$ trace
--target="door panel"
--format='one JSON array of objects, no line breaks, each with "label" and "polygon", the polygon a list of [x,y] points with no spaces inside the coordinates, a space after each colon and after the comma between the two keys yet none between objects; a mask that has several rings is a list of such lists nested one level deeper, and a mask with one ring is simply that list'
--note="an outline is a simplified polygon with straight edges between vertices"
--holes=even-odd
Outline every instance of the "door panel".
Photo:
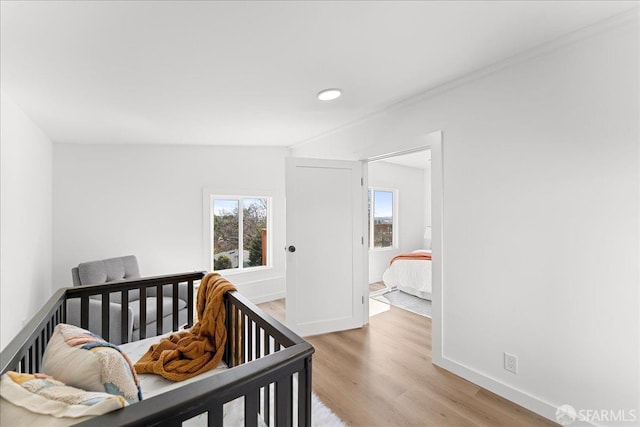
[{"label": "door panel", "polygon": [[363,295],[362,270],[362,207],[361,166],[359,162],[330,161],[314,159],[289,158],[287,162],[287,247],[294,246],[296,250],[287,252],[287,291],[286,312],[288,325],[302,335],[318,334],[362,326]]}]

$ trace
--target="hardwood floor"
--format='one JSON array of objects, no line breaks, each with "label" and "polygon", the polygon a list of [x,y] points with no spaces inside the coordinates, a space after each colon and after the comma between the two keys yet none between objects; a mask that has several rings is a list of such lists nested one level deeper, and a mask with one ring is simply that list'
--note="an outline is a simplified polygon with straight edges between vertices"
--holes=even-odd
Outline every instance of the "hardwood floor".
[{"label": "hardwood floor", "polygon": [[[313,389],[320,399],[350,426],[549,426],[555,424],[478,386],[431,364],[431,320],[392,306],[389,311],[373,316],[365,328],[310,337],[306,338],[316,349],[313,359]],[[260,304],[262,309],[282,321],[285,313],[284,299]]]},{"label": "hardwood floor", "polygon": [[386,288],[386,285],[382,282],[375,282],[370,284],[369,285],[369,293],[381,290]]}]

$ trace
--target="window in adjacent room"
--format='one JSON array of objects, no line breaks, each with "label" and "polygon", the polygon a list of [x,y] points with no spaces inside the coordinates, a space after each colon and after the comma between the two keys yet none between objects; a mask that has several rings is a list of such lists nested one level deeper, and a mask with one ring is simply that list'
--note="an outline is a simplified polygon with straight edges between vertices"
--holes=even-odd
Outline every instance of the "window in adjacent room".
[{"label": "window in adjacent room", "polygon": [[397,247],[396,236],[397,225],[396,204],[395,202],[397,190],[392,190],[370,188],[368,200],[369,210],[369,248],[373,249],[392,248]]},{"label": "window in adjacent room", "polygon": [[260,196],[232,196],[210,195],[211,246],[210,261],[214,271],[239,271],[264,268],[270,266],[270,226],[271,198]]}]

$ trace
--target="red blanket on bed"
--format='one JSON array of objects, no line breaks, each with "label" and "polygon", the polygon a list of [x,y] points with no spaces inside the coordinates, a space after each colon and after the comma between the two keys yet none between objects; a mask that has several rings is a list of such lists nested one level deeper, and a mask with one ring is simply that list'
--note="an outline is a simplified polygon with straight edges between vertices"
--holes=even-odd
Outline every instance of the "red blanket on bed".
[{"label": "red blanket on bed", "polygon": [[431,260],[432,258],[431,253],[421,252],[413,252],[415,253],[410,253],[400,254],[392,258],[389,264],[390,266],[397,260]]}]

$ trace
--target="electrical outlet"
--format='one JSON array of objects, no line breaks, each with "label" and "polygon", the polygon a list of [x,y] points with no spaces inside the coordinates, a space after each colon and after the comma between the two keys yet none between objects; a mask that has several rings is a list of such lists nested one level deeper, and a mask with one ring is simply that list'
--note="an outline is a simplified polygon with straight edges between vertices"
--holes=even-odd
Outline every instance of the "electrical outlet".
[{"label": "electrical outlet", "polygon": [[513,373],[516,374],[518,373],[518,357],[515,355],[504,352],[504,369]]}]

